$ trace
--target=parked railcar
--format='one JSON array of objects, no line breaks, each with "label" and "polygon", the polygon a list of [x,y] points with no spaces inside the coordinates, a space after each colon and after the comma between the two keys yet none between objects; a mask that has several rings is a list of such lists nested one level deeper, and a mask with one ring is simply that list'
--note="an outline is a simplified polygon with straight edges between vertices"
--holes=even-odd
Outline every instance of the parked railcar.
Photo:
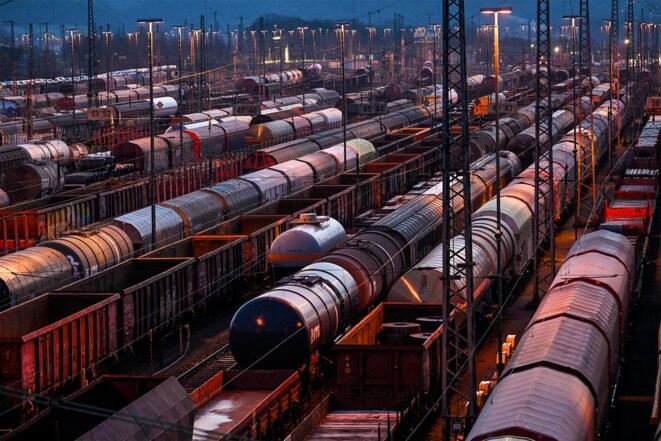
[{"label": "parked railcar", "polygon": [[281,85],[285,86],[300,83],[303,79],[303,72],[298,69],[291,69],[282,72],[282,76],[275,74],[269,74],[265,76],[254,76],[244,77],[237,80],[236,85],[238,90],[254,95],[258,95],[260,88],[268,87],[270,85]]},{"label": "parked railcar", "polygon": [[[3,298],[19,303],[28,298],[22,290],[26,289],[30,295],[37,295],[71,277],[74,271],[69,259],[62,260],[62,265],[56,265],[53,269],[44,264],[49,261],[57,262],[61,254],[56,254],[57,259],[40,257],[54,250],[47,247],[34,250],[38,258],[35,264],[41,265],[37,272],[53,274],[48,280],[54,284],[44,285],[45,279],[35,280],[21,267],[20,271],[14,270],[12,256],[0,257],[0,266],[9,266],[3,284]],[[263,194],[261,188],[268,193],[272,191],[272,187],[262,182],[262,186],[253,179],[235,179],[204,189],[218,194],[221,206],[218,210],[225,220],[257,208],[261,202],[272,196]],[[329,213],[339,213],[338,209],[343,206],[358,209],[367,209],[375,207],[374,203],[380,201],[381,194],[388,198],[391,193],[380,191],[376,173],[360,174],[360,180],[352,176],[342,180],[343,176],[339,175],[337,183],[355,183],[359,180],[359,202],[351,205],[346,201],[331,198],[327,201]],[[144,241],[149,245],[151,215],[144,211],[138,211],[126,216],[118,216],[114,220],[120,228],[125,242],[138,251],[146,249]],[[162,237],[170,243],[185,233],[185,223],[191,219],[186,213],[187,221],[177,211],[167,207],[156,205],[157,210],[168,212],[173,222],[157,222],[157,240]],[[328,160],[317,158],[305,158],[306,167],[314,167],[317,180],[331,173]],[[429,167],[432,149],[422,148],[414,151],[427,159],[420,161],[423,168]],[[329,156],[338,168],[343,164],[343,153],[341,148]],[[115,209],[116,203],[104,197],[99,209],[108,212]],[[364,155],[363,164],[374,151],[357,146],[356,151]],[[417,175],[410,170],[400,176],[405,177],[406,186]],[[273,170],[271,174],[289,183],[282,173]],[[254,254],[265,262],[268,250]],[[391,164],[391,168],[399,170],[402,164]],[[183,204],[179,209],[188,208],[187,204]],[[122,249],[122,245],[116,245],[116,249]],[[33,286],[36,281],[42,284]],[[340,193],[346,196],[347,191]],[[165,232],[160,229],[171,230]],[[200,214],[190,213],[195,216]],[[350,148],[349,152],[355,151]]]},{"label": "parked railcar", "polygon": [[[548,131],[546,127],[547,122],[543,121],[538,124],[544,129],[544,138],[539,141],[543,144],[548,144],[556,142],[560,137],[570,129],[574,122],[583,118],[583,116],[591,111],[591,103],[588,97],[583,97],[580,101],[577,110],[577,115],[574,115],[572,110],[563,109],[555,111],[552,115],[552,124],[550,132],[550,140],[545,138]],[[534,146],[537,141],[536,136],[536,127],[530,127],[520,133],[510,140],[507,146],[509,149],[520,155],[524,164],[528,164],[533,160]]]},{"label": "parked railcar", "polygon": [[332,218],[309,213],[300,216],[299,221],[291,222],[294,226],[282,234],[278,236],[271,246],[269,256],[269,264],[276,273],[276,278],[301,268],[310,264],[334,247],[346,240],[346,233],[341,224]]},{"label": "parked railcar", "polygon": [[[266,258],[271,243],[284,229],[285,223],[292,218],[291,213],[321,210],[320,214],[329,213],[341,206],[353,206],[352,197],[344,188],[336,189],[331,186],[323,186],[327,198],[304,201],[292,199],[277,202],[256,211],[257,215],[244,215],[222,223],[204,232],[206,236],[224,235],[217,253],[213,251],[202,256],[197,252],[210,249],[203,244],[188,251],[176,245],[170,252],[178,256],[180,251],[188,257],[176,259],[156,259],[144,258],[133,261],[62,288],[62,292],[84,293],[90,291],[118,292],[121,296],[121,332],[118,336],[121,346],[142,339],[149,330],[168,329],[197,308],[203,308],[208,295],[222,294],[227,287],[216,284],[223,280],[230,280],[238,284],[246,272],[254,271],[258,274],[266,270]],[[259,200],[260,195],[252,184],[235,180],[225,182],[206,191],[216,190],[226,204],[225,210],[240,209]],[[356,194],[371,194],[378,175],[372,174],[368,176],[361,174],[361,185],[365,182],[366,187],[354,186]],[[331,189],[341,191],[331,195],[327,192]],[[407,180],[415,174],[402,174]],[[268,215],[270,211],[287,215]],[[356,177],[346,176],[352,182],[356,182]],[[215,285],[214,291],[204,291],[203,287],[209,289]],[[395,169],[405,164],[393,164]],[[200,276],[203,272],[209,283]],[[235,263],[236,272],[230,262]],[[428,162],[421,159],[423,166]],[[127,237],[127,243],[131,243],[131,239]]]},{"label": "parked railcar", "polygon": [[[230,326],[230,342],[234,356],[241,363],[249,365],[256,361],[266,365],[295,366],[320,347],[328,343],[343,329],[358,317],[359,313],[375,302],[405,268],[416,261],[439,240],[438,223],[442,220],[438,186],[398,210],[352,238],[349,242],[294,275],[291,282],[275,288],[243,305],[235,315]],[[518,160],[508,157],[501,171],[506,175],[518,170]],[[315,280],[311,284],[305,280]]]},{"label": "parked railcar", "polygon": [[[496,251],[497,247],[493,232],[497,225],[496,204],[500,203],[501,211],[501,231],[503,232],[501,261],[503,266],[516,275],[522,274],[533,257],[533,254],[539,245],[533,241],[533,227],[534,211],[536,203],[534,189],[537,182],[533,163],[509,185],[502,190],[500,201],[491,200],[474,213],[471,220],[475,265],[473,269],[474,275],[474,295],[476,300],[480,299],[489,289],[492,282],[491,275],[495,274]],[[394,284],[388,297],[388,301],[431,302],[443,301],[444,295],[438,282],[442,271],[441,259],[443,254],[442,247],[436,247],[418,266],[413,268]],[[547,209],[562,210],[569,206],[575,199],[578,186],[577,179],[581,182],[588,177],[578,175],[577,165],[567,146],[567,140],[554,145],[554,170],[555,200],[544,199],[542,206],[544,213],[540,215],[544,217]],[[450,245],[455,252],[463,249],[464,237],[460,235],[452,239]],[[609,132],[602,130],[595,139],[594,148],[597,149]],[[465,286],[465,280],[452,274],[453,283],[458,288]],[[603,156],[604,149],[598,149],[595,153],[596,162]],[[621,115],[615,112],[614,125]],[[554,217],[558,218],[563,213],[554,211]]]},{"label": "parked railcar", "polygon": [[[540,439],[592,439],[605,424],[611,386],[616,377],[628,301],[632,291],[632,277],[635,273],[634,248],[626,237],[606,231],[599,231],[585,235],[575,243],[519,343],[518,347],[468,436],[469,440],[486,440],[511,435]],[[548,409],[555,409],[553,418],[549,417]],[[605,279],[602,274],[615,274]],[[558,412],[565,417],[557,419]]]},{"label": "parked railcar", "polygon": [[[0,328],[0,346],[4,355],[4,359],[0,373],[0,382],[4,385],[35,393],[43,393],[59,389],[65,384],[78,378],[84,372],[93,373],[99,361],[115,352],[119,347],[116,333],[121,327],[118,321],[118,295],[79,293],[75,295],[67,294],[46,294],[16,307],[0,312],[0,318],[3,324]],[[5,410],[17,402],[4,394],[0,399]],[[60,336],[66,336],[64,342]]]},{"label": "parked railcar", "polygon": [[16,252],[0,258],[0,309],[4,309],[18,304],[64,283],[87,276],[131,258],[134,252],[129,237],[121,231],[111,226],[101,226],[97,228],[84,229],[77,233],[69,234],[66,238],[51,242],[44,242],[39,246]]}]

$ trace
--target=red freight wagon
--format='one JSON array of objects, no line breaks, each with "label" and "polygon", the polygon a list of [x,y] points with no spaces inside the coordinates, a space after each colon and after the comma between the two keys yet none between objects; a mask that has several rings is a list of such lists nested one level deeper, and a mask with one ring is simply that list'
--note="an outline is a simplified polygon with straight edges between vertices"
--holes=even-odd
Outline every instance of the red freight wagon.
[{"label": "red freight wagon", "polygon": [[392,409],[399,409],[405,407],[417,396],[423,397],[436,389],[440,383],[441,370],[440,366],[442,325],[438,317],[441,312],[441,304],[422,304],[382,303],[338,341],[333,348],[335,363],[338,368],[336,374],[336,392],[334,396],[339,407],[343,409],[383,409],[386,404]]},{"label": "red freight wagon", "polygon": [[194,272],[196,276],[194,289],[196,309],[203,308],[212,297],[222,300],[233,298],[243,285],[243,274],[247,268],[245,264],[245,253],[250,239],[248,235],[195,235],[143,256],[147,258],[170,258],[174,257],[185,258],[194,258],[196,263]]},{"label": "red freight wagon", "polygon": [[0,384],[34,393],[41,393],[56,389],[81,375],[95,376],[97,363],[118,350],[117,331],[118,295],[78,293],[74,295],[69,294],[49,293],[0,313]]},{"label": "red freight wagon", "polygon": [[121,334],[120,346],[123,347],[137,341],[162,327],[173,326],[182,314],[186,313],[194,305],[193,290],[193,259],[179,258],[166,259],[136,258],[61,288],[57,292],[82,293],[94,292],[120,294],[121,298]]}]

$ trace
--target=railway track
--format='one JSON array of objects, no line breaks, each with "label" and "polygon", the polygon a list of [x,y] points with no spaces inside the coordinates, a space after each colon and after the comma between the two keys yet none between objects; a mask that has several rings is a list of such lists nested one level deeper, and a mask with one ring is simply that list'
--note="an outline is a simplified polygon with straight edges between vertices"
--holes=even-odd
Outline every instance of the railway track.
[{"label": "railway track", "polygon": [[219,372],[232,369],[236,366],[236,362],[230,350],[229,343],[205,358],[198,362],[191,368],[179,375],[177,379],[187,392],[190,393],[201,386]]}]

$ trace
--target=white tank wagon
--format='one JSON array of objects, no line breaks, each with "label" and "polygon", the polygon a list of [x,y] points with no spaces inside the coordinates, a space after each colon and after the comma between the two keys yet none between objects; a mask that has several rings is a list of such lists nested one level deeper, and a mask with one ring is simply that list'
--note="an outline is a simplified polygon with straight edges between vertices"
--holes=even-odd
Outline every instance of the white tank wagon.
[{"label": "white tank wagon", "polygon": [[325,216],[318,216],[313,213],[305,213],[300,216],[299,220],[293,222],[294,226],[277,237],[271,246],[269,260],[271,266],[275,272],[281,274],[301,268],[312,263],[336,246],[345,241],[347,236],[343,226],[335,219]]}]

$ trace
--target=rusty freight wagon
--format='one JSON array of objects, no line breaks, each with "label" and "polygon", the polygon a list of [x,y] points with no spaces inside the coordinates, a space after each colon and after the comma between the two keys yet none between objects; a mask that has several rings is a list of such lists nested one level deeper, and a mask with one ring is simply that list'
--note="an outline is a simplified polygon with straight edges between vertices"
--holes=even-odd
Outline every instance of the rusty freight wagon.
[{"label": "rusty freight wagon", "polygon": [[[199,436],[194,437],[198,440],[271,439],[274,429],[295,412],[300,400],[301,386],[299,375],[297,371],[280,371],[276,370],[262,371],[257,370],[240,371],[228,370],[209,380],[217,387],[218,379],[222,379],[222,385],[210,393],[194,391],[190,396],[203,397],[198,403],[194,429]],[[197,390],[207,389],[206,383]]]},{"label": "rusty freight wagon", "polygon": [[92,292],[120,294],[119,309],[120,319],[117,336],[120,349],[136,343],[150,334],[175,325],[182,316],[192,309],[195,303],[193,290],[194,282],[193,268],[194,260],[186,258],[136,258],[61,288],[57,291],[73,294],[83,294]]},{"label": "rusty freight wagon", "polygon": [[293,216],[280,214],[276,215],[251,215],[242,215],[221,223],[200,233],[200,235],[209,236],[247,236],[247,240],[244,244],[244,256],[245,260],[241,271],[251,275],[263,273],[267,272],[268,256],[271,244],[280,233],[286,230],[288,222]]},{"label": "rusty freight wagon", "polygon": [[435,391],[440,383],[441,371],[440,367],[442,323],[439,317],[442,305],[424,304],[382,303],[338,341],[332,350],[337,368],[335,397],[340,409],[382,409],[386,407],[393,410],[401,410],[417,397],[423,397]]},{"label": "rusty freight wagon", "polygon": [[[118,350],[117,332],[118,326],[119,296],[111,294],[71,294],[49,293],[0,313],[0,358],[0,384],[29,393],[44,393],[59,389],[66,384],[94,376],[99,362]],[[4,394],[0,402],[4,408],[17,403]]]},{"label": "rusty freight wagon", "polygon": [[79,189],[69,191],[39,199],[25,202],[0,209],[0,228],[1,240],[0,253],[6,254],[33,246],[43,241],[56,239],[68,231],[79,229],[97,222],[144,207],[148,203],[147,192],[147,179],[142,180],[106,182]]},{"label": "rusty freight wagon", "polygon": [[235,298],[237,292],[241,292],[245,282],[246,270],[250,268],[246,263],[246,254],[250,255],[251,239],[250,234],[238,235],[195,235],[145,255],[146,258],[189,258],[194,259],[194,310],[204,309],[209,301],[216,299],[221,301]]}]

